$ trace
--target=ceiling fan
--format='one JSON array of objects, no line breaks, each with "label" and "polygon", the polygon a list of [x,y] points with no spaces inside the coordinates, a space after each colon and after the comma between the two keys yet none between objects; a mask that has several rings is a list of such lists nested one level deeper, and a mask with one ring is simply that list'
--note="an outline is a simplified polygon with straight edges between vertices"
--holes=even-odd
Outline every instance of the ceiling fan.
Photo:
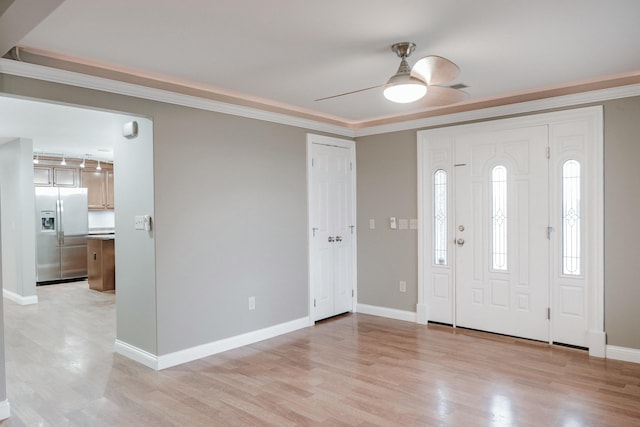
[{"label": "ceiling fan", "polygon": [[391,46],[392,51],[396,53],[401,60],[398,70],[385,84],[366,88],[317,99],[314,101],[321,101],[374,89],[384,87],[384,95],[388,100],[398,103],[410,103],[424,98],[424,104],[432,106],[439,106],[451,104],[462,101],[468,98],[468,94],[456,86],[448,87],[439,85],[452,81],[459,75],[460,69],[455,63],[445,58],[433,55],[425,57],[416,62],[412,69],[408,64],[407,59],[415,49],[415,43],[409,42],[400,42]]}]

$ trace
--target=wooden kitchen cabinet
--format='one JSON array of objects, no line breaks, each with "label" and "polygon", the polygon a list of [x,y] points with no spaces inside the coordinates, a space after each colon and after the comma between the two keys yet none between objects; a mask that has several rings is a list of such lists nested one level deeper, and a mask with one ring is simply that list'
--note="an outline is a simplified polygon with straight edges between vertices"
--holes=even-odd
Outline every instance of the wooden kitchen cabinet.
[{"label": "wooden kitchen cabinet", "polygon": [[114,237],[89,236],[87,239],[87,264],[89,288],[95,290],[103,292],[115,290],[115,262]]},{"label": "wooden kitchen cabinet", "polygon": [[91,210],[96,210],[115,209],[113,188],[114,176],[112,169],[103,168],[102,170],[97,170],[93,169],[89,170],[86,169],[81,171],[82,187],[87,188],[88,198],[88,208]]},{"label": "wooden kitchen cabinet", "polygon": [[78,187],[79,181],[78,170],[75,168],[55,167],[47,166],[34,166],[34,186],[41,186],[68,187],[73,188]]},{"label": "wooden kitchen cabinet", "polygon": [[33,170],[34,180],[34,186],[61,187],[74,187],[87,188],[88,210],[110,210],[115,208],[114,197],[114,177],[113,164],[108,162],[101,162],[101,170],[95,170],[99,163],[94,160],[84,160],[85,165],[83,169],[79,159],[67,159],[67,166],[59,166],[61,160],[41,157],[40,164],[34,166]]}]

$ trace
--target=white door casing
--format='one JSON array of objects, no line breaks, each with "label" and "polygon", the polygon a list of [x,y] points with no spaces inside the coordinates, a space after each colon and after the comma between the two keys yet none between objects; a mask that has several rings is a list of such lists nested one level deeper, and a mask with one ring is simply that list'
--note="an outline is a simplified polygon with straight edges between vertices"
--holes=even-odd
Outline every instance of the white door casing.
[{"label": "white door casing", "polygon": [[[438,169],[444,169],[449,175],[449,201],[453,199],[455,182],[453,169],[457,163],[454,154],[456,140],[463,135],[496,132],[540,126],[547,126],[550,149],[549,176],[549,213],[548,225],[551,229],[549,244],[549,282],[548,295],[551,312],[551,322],[549,340],[588,347],[591,355],[605,357],[603,262],[603,139],[602,106],[576,109],[437,129],[418,132],[418,212],[420,225],[418,235],[418,293],[417,318],[419,323],[434,321],[456,325],[456,254],[453,245],[457,226],[452,219],[448,227],[449,261],[446,266],[433,263],[433,232],[432,227],[433,205],[433,172]],[[562,164],[569,158],[580,160],[582,168],[582,242],[583,268],[580,277],[562,277],[559,254],[562,249],[560,234],[559,213]],[[452,215],[454,206],[450,202],[448,210]]]},{"label": "white door casing", "polygon": [[310,319],[315,321],[353,310],[353,301],[355,293],[355,248],[356,244],[355,223],[355,143],[351,141],[308,134],[307,142],[309,210],[309,271],[310,293]]}]

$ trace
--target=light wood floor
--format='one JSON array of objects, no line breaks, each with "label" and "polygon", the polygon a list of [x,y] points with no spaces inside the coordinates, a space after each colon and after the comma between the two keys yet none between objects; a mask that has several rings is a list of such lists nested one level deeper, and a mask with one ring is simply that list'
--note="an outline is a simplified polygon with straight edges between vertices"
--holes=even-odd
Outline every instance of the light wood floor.
[{"label": "light wood floor", "polygon": [[237,426],[269,425],[492,426],[640,426],[640,365],[588,357],[585,351],[550,346],[546,344],[433,325],[429,327],[360,314],[340,316],[300,331],[159,372],[155,372],[113,353],[114,331],[114,295],[90,291],[84,282],[38,288],[39,305],[23,307],[4,300],[8,395],[13,417],[0,426]]}]

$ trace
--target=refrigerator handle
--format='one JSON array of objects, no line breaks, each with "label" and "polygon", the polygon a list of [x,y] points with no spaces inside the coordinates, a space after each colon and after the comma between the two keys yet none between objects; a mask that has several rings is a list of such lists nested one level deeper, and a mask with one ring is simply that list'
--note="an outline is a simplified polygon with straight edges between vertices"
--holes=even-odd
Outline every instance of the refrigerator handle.
[{"label": "refrigerator handle", "polygon": [[63,245],[64,243],[64,230],[62,218],[63,206],[63,201],[59,199],[56,203],[56,212],[58,227],[58,241],[59,245]]}]

